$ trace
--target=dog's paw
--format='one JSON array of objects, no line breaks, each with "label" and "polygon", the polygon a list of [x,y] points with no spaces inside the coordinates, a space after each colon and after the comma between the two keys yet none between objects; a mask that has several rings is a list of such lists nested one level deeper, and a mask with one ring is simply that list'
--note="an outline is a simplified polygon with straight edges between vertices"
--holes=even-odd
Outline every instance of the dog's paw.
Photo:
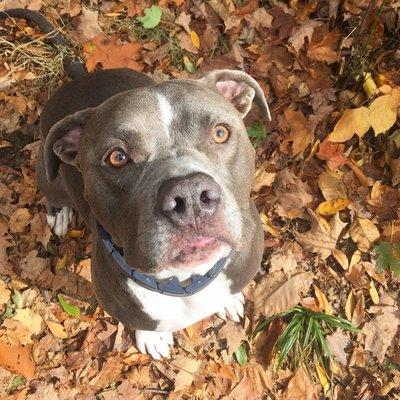
[{"label": "dog's paw", "polygon": [[227,317],[236,322],[240,322],[240,318],[244,316],[244,302],[245,300],[243,294],[239,292],[230,297],[228,303],[224,305],[224,308],[220,310],[217,314],[220,318],[226,321]]},{"label": "dog's paw", "polygon": [[61,237],[65,236],[68,231],[68,227],[72,220],[74,213],[72,208],[68,207],[63,207],[60,209],[52,208],[51,212],[48,212],[46,217],[47,219],[47,223],[56,235],[61,238]]},{"label": "dog's paw", "polygon": [[170,345],[173,345],[173,336],[171,332],[163,332],[140,330],[136,330],[135,333],[136,340],[136,344],[138,349],[141,353],[148,354],[154,359],[169,358],[170,356]]}]

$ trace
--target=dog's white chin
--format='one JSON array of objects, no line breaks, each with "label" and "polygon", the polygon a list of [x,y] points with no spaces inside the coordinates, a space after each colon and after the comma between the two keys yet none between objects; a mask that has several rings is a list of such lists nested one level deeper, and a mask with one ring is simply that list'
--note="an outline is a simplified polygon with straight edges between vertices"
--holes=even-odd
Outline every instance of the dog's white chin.
[{"label": "dog's white chin", "polygon": [[175,276],[182,282],[186,280],[195,274],[202,275],[206,274],[216,263],[220,259],[227,256],[231,252],[231,248],[228,244],[223,244],[217,248],[210,257],[208,261],[190,266],[185,266],[182,268],[168,266],[161,271],[155,274],[156,279],[166,279]]}]

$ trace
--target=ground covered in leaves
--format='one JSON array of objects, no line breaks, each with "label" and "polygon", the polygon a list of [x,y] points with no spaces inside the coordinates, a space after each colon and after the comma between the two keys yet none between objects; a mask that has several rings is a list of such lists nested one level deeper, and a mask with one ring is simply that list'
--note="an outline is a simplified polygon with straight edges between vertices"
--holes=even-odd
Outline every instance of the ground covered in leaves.
[{"label": "ground covered in leaves", "polygon": [[[68,37],[72,47],[55,49],[44,42],[43,32],[21,20],[1,21],[0,30],[0,180],[0,399],[211,399],[353,399],[400,399],[399,287],[400,259],[400,134],[398,112],[400,101],[400,2],[387,0],[292,0],[287,2],[255,0],[169,0],[151,1],[1,0],[0,9],[19,6],[39,10]],[[78,219],[65,239],[59,240],[46,227],[43,195],[36,189],[35,167],[38,144],[37,125],[43,106],[51,93],[67,79],[61,61],[67,52],[84,61],[88,69],[127,67],[151,74],[156,79],[194,77],[210,69],[236,68],[245,70],[259,81],[271,106],[273,122],[265,123],[255,107],[245,121],[258,157],[253,197],[260,212],[265,231],[265,255],[260,274],[246,290],[246,316],[240,325],[212,317],[178,333],[171,361],[153,361],[138,352],[128,331],[97,307],[90,281],[90,233]],[[319,312],[318,322],[329,315],[345,317],[363,332],[351,332],[322,324],[321,352],[302,348],[300,342],[291,341],[296,313],[304,314],[308,310]],[[257,322],[297,305],[301,307],[266,324],[253,335]],[[307,325],[302,324],[299,333],[308,335]],[[296,355],[307,354],[297,366]],[[290,358],[281,359],[286,347]]]}]

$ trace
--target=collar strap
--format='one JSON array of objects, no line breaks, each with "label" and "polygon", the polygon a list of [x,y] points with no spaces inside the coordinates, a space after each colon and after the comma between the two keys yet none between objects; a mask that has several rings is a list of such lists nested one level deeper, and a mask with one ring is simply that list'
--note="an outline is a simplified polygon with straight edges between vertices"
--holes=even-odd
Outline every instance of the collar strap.
[{"label": "collar strap", "polygon": [[113,244],[111,236],[101,225],[97,220],[97,230],[103,245],[106,250],[111,256],[115,262],[125,274],[137,284],[149,290],[162,294],[178,297],[183,297],[190,296],[202,290],[212,282],[226,266],[232,254],[232,252],[227,256],[218,260],[210,270],[204,275],[193,274],[189,279],[190,283],[183,287],[176,276],[163,280],[158,280],[153,276],[144,274],[133,269],[127,264],[122,254],[120,249]]}]

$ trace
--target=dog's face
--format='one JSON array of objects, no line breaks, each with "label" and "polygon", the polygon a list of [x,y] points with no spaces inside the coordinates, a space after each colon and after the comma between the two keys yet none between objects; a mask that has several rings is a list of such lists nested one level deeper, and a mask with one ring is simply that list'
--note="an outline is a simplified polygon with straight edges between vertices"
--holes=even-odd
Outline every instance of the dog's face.
[{"label": "dog's face", "polygon": [[[61,131],[51,143],[51,149],[63,160],[77,165],[83,177],[86,199],[94,215],[112,236],[115,243],[123,248],[124,256],[129,265],[144,272],[162,275],[162,270],[175,271],[213,264],[232,250],[240,251],[242,245],[247,243],[244,227],[254,173],[254,152],[249,141],[242,119],[244,109],[249,109],[254,92],[250,99],[237,98],[237,108],[214,88],[205,82],[187,81],[171,81],[160,85],[132,90],[113,97],[95,109],[85,110],[66,122],[59,122],[48,135]],[[238,93],[239,87],[225,89],[231,101]]]}]

